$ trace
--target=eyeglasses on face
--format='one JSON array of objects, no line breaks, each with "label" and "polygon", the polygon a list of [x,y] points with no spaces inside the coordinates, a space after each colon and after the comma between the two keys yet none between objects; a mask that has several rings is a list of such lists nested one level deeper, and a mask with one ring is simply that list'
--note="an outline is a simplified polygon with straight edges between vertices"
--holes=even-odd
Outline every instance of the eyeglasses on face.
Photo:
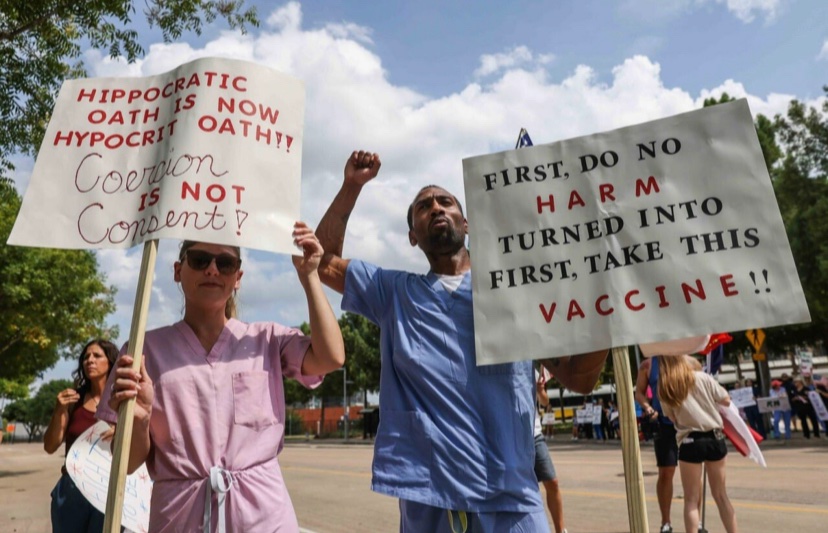
[{"label": "eyeglasses on face", "polygon": [[189,249],[185,251],[185,256],[187,264],[191,269],[198,271],[206,270],[214,260],[219,273],[224,275],[237,273],[241,265],[241,259],[227,253],[217,254],[213,254],[205,251]]}]

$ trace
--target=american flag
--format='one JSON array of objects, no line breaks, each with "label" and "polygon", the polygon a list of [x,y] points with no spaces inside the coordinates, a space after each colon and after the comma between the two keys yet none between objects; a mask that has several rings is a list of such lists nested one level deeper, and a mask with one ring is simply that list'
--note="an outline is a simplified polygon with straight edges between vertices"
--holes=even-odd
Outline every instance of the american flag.
[{"label": "american flag", "polygon": [[521,128],[518,139],[516,145],[516,149],[532,146],[534,145],[529,135],[527,130],[525,128]]}]

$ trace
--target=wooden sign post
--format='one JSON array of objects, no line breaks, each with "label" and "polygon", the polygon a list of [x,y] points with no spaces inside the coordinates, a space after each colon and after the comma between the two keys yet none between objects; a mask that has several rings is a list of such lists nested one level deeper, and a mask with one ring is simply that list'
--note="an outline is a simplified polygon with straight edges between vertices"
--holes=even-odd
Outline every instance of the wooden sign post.
[{"label": "wooden sign post", "polygon": [[[118,421],[113,443],[113,459],[108,489],[104,528],[104,533],[120,533],[125,484],[132,433],[135,401],[134,398],[120,404]],[[151,286],[157,254],[158,240],[151,240],[144,244],[141,268],[134,306],[127,352],[133,356],[133,370],[140,371],[143,358],[143,345],[151,292]]]},{"label": "wooden sign post", "polygon": [[645,533],[649,531],[638,434],[638,430],[633,397],[633,384],[627,347],[612,348],[613,364],[616,380],[622,449],[629,523],[631,533]]}]

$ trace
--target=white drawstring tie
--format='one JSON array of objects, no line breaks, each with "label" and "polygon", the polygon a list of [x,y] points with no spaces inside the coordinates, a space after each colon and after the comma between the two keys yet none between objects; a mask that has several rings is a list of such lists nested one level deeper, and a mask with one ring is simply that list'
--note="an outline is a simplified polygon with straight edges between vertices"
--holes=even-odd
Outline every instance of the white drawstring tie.
[{"label": "white drawstring tie", "polygon": [[224,469],[218,466],[213,466],[210,470],[209,484],[207,484],[206,492],[203,529],[204,533],[210,533],[211,523],[211,500],[213,491],[217,492],[218,514],[218,524],[217,533],[226,533],[225,499],[227,494],[233,487],[235,481],[232,472]]}]

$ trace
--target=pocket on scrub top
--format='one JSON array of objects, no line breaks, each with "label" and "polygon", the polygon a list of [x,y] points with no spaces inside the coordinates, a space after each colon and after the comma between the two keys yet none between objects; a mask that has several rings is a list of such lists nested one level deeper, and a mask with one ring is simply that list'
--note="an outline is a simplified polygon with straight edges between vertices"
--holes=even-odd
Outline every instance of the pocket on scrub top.
[{"label": "pocket on scrub top", "polygon": [[232,377],[234,410],[234,423],[258,430],[276,423],[276,418],[274,414],[270,389],[270,373],[262,371],[234,373]]}]

